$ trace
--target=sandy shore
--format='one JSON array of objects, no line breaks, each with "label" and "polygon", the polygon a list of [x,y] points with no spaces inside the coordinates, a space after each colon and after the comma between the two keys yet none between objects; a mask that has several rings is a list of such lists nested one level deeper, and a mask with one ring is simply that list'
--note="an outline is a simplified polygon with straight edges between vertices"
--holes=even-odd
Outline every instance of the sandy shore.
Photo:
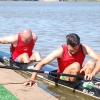
[{"label": "sandy shore", "polygon": [[23,86],[23,82],[27,81],[27,79],[26,79],[14,71],[9,69],[0,69],[0,84],[1,84],[13,94],[20,100],[59,100],[53,96],[45,91],[39,87],[35,85],[31,87],[29,86]]}]

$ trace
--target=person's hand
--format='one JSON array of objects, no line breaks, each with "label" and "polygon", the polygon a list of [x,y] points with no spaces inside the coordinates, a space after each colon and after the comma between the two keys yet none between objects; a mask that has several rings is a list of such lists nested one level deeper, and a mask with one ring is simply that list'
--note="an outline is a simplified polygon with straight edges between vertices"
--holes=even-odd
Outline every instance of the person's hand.
[{"label": "person's hand", "polygon": [[80,73],[85,72],[85,68],[83,67],[80,71]]},{"label": "person's hand", "polygon": [[84,76],[84,79],[87,80],[92,80],[93,76],[92,74],[88,74]]},{"label": "person's hand", "polygon": [[25,86],[30,85],[30,86],[34,85],[34,84],[38,86],[36,82],[31,80],[28,81],[22,84]]}]

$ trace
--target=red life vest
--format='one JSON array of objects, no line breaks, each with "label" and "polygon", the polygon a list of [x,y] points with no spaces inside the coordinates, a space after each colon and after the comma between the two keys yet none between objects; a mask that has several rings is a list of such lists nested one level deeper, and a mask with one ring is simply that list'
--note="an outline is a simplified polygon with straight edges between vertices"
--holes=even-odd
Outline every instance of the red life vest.
[{"label": "red life vest", "polygon": [[58,64],[58,68],[59,66],[58,72],[61,72],[62,73],[66,67],[75,62],[78,62],[79,63],[81,68],[82,68],[82,64],[84,60],[85,57],[83,53],[82,46],[83,45],[80,45],[78,50],[76,54],[72,56],[69,55],[67,46],[65,43],[62,47],[63,49],[63,53],[61,58],[57,58]]},{"label": "red life vest", "polygon": [[32,51],[34,47],[35,44],[33,38],[32,38],[28,44],[25,44],[21,39],[21,37],[19,33],[18,35],[18,43],[16,47],[15,47],[12,45],[11,44],[12,48],[11,46],[12,51],[11,49],[12,55],[12,60],[14,60],[21,54],[26,53],[30,56],[29,57],[32,55]]}]

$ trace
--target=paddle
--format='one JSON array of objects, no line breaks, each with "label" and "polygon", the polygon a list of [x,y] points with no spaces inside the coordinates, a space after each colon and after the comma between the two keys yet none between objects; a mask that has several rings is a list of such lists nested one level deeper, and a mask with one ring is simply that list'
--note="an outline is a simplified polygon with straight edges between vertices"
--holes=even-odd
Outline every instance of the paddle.
[{"label": "paddle", "polygon": [[[74,77],[80,79],[84,79],[84,76],[78,75],[67,74],[55,72],[46,71],[40,70],[29,69],[21,68],[10,66],[0,66],[0,68],[4,68],[8,69],[19,70],[33,72],[41,73],[54,75],[62,76],[60,75],[65,76]],[[100,79],[98,78],[93,77],[92,80],[96,81],[100,81]]]},{"label": "paddle", "polygon": [[75,77],[75,78],[84,79],[84,76],[74,75],[61,73],[53,72],[46,71],[40,70],[28,69],[19,68],[11,66],[0,66],[0,68],[4,68],[8,69],[19,70],[33,72],[42,73],[55,75],[62,76],[60,75],[64,76]]}]

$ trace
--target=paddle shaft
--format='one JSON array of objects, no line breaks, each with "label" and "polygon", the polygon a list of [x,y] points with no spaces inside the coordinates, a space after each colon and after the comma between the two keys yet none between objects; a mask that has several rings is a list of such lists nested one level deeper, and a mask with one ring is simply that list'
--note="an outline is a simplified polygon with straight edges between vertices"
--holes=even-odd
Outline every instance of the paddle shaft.
[{"label": "paddle shaft", "polygon": [[14,67],[12,66],[0,66],[0,68],[4,68],[8,69],[19,70],[32,72],[44,73],[44,71],[40,70],[27,69]]},{"label": "paddle shaft", "polygon": [[8,69],[19,70],[33,72],[42,73],[55,75],[62,76],[66,76],[79,78],[83,79],[85,77],[77,75],[67,74],[62,73],[52,72],[40,70],[28,69],[19,68],[11,66],[0,66],[0,68],[4,68]]},{"label": "paddle shaft", "polygon": [[53,75],[64,76],[75,77],[75,78],[84,79],[84,76],[77,75],[67,74],[54,72],[48,72]]}]

